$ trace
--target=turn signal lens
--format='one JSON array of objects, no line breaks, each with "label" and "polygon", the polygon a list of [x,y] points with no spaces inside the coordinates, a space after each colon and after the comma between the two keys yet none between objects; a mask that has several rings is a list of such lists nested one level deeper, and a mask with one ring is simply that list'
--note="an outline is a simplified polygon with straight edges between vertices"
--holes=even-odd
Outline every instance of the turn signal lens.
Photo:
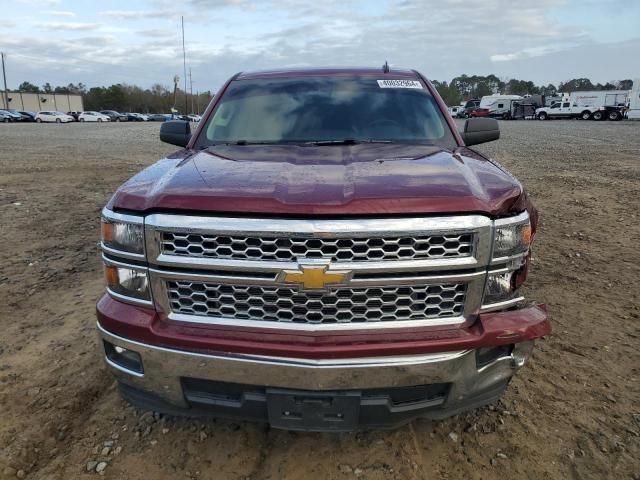
[{"label": "turn signal lens", "polygon": [[106,282],[109,287],[116,287],[118,284],[118,270],[116,267],[110,266],[105,265],[104,269],[105,277]]}]

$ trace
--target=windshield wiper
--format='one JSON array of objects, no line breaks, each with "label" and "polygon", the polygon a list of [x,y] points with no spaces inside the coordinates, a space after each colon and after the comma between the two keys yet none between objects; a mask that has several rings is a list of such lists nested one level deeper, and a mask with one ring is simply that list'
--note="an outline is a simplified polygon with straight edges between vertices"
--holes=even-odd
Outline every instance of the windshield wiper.
[{"label": "windshield wiper", "polygon": [[393,141],[389,140],[360,139],[356,140],[357,139],[346,138],[348,139],[336,140],[325,140],[305,142],[305,144],[316,145],[354,145],[366,143],[373,144],[386,144],[393,143]]}]

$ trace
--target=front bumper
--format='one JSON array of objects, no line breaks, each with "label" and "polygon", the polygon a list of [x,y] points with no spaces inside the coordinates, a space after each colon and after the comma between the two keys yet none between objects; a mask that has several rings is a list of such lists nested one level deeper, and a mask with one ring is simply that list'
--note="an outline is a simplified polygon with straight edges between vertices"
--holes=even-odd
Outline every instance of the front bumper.
[{"label": "front bumper", "polygon": [[[99,321],[98,330],[104,346],[106,363],[120,383],[124,398],[141,407],[172,414],[189,415],[210,415],[269,422],[272,426],[300,430],[351,430],[355,428],[393,428],[417,417],[441,419],[494,401],[501,396],[514,373],[527,361],[533,346],[533,338],[550,332],[546,314],[541,324],[528,338],[512,336],[509,344],[493,342],[503,347],[487,361],[478,364],[477,350],[488,346],[479,344],[466,348],[428,353],[348,358],[294,358],[290,356],[259,355],[247,353],[198,352],[172,347],[154,345],[115,334]],[[327,407],[333,422],[306,421],[305,416],[283,417],[278,415],[289,415],[296,404],[303,410],[307,401],[313,403],[309,410],[313,414]],[[142,366],[138,372],[107,356],[116,347],[138,354]],[[344,414],[338,406],[348,396]],[[336,421],[336,415],[343,415],[342,420]]]}]

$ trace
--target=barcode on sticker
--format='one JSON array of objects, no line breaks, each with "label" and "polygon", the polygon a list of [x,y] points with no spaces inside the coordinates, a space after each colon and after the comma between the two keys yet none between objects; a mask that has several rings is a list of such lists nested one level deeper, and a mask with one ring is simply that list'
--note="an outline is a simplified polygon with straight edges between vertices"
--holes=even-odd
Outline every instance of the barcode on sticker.
[{"label": "barcode on sticker", "polygon": [[407,88],[422,89],[422,86],[420,82],[416,80],[397,80],[390,79],[388,80],[376,80],[380,88]]}]

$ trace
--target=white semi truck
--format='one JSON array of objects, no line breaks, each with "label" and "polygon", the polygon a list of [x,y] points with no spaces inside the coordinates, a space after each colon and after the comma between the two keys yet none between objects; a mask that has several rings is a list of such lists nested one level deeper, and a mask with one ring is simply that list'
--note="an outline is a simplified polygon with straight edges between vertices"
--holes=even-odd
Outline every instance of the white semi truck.
[{"label": "white semi truck", "polygon": [[640,120],[640,78],[634,80],[633,85],[628,97],[627,111],[625,115],[628,119]]},{"label": "white semi truck", "polygon": [[567,94],[562,94],[562,98],[549,106],[536,109],[536,115],[538,119],[543,120],[555,118],[575,118],[599,120],[603,119],[618,120],[622,118],[627,102],[629,91],[617,90],[611,90],[607,91],[588,91],[574,92]]}]

